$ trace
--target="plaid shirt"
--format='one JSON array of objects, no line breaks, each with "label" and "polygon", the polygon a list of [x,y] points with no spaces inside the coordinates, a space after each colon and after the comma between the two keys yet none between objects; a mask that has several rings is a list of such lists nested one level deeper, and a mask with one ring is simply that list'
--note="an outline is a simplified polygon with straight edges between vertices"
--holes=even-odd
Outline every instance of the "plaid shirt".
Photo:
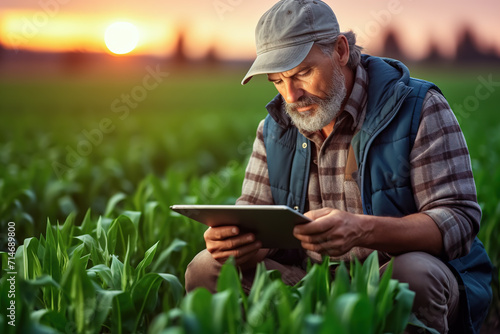
[{"label": "plaid shirt", "polygon": [[[429,215],[435,222],[441,231],[444,249],[444,257],[449,260],[466,255],[479,228],[481,212],[477,199],[469,154],[464,137],[454,115],[445,98],[434,90],[430,90],[424,99],[419,128],[410,156],[410,174],[413,193],[418,211]],[[354,176],[345,174],[351,139],[361,128],[366,112],[368,78],[366,70],[359,64],[351,94],[342,113],[338,116],[332,133],[326,138],[319,132],[310,133],[302,132],[313,143],[307,201],[309,210],[329,207],[357,214],[363,214],[360,190]],[[235,203],[239,205],[258,204],[274,204],[269,182],[266,151],[263,139],[263,120],[258,127],[252,153],[247,167],[241,196]],[[331,260],[349,261],[354,257],[363,260],[373,250],[355,247],[347,254]],[[308,256],[317,261],[321,260],[321,255],[309,251]],[[388,259],[387,254],[381,254],[382,258]]]}]

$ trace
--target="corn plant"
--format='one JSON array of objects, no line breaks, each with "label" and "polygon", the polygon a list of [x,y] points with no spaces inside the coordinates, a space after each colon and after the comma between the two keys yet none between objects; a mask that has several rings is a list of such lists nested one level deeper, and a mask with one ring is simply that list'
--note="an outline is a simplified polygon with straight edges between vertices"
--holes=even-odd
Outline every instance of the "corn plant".
[{"label": "corn plant", "polygon": [[278,271],[266,271],[262,263],[258,265],[254,282],[248,295],[243,292],[237,271],[233,263],[227,263],[222,267],[217,286],[217,293],[213,295],[203,288],[196,289],[187,295],[180,304],[179,308],[168,310],[156,317],[148,331],[149,334],[166,333],[281,333],[285,334],[304,333],[343,333],[347,334],[392,333],[402,333],[407,325],[420,327],[422,332],[438,333],[427,328],[410,313],[415,294],[408,289],[408,285],[391,279],[392,262],[380,279],[378,260],[374,251],[362,266],[357,260],[352,267],[350,275],[344,263],[339,265],[335,275],[335,281],[331,277],[329,260],[310,266],[306,275],[296,286],[288,286],[283,283]]},{"label": "corn plant", "polygon": [[[142,332],[147,326],[153,312],[158,312],[161,305],[166,308],[174,307],[178,304],[183,294],[183,288],[178,278],[170,273],[149,271],[158,248],[159,242],[150,247],[138,262],[132,260],[141,258],[137,252],[139,222],[140,214],[136,212],[130,212],[115,219],[100,218],[92,229],[89,212],[81,226],[74,226],[73,216],[69,216],[62,226],[47,224],[45,236],[26,239],[16,252],[17,278],[16,311],[16,327],[9,326],[2,316],[2,333],[46,331],[50,328],[52,332],[96,333],[110,331],[114,333]],[[162,251],[159,258],[165,261],[175,252],[180,252],[184,244],[174,240],[171,246]],[[8,303],[6,290],[8,286],[5,275],[1,280],[2,311],[7,308]],[[157,261],[156,266],[163,265]]]}]

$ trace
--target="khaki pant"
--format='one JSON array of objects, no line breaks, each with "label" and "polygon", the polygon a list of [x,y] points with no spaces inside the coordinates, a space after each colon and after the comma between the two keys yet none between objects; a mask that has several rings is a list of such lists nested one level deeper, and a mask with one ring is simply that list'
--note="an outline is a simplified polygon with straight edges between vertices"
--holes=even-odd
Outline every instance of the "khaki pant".
[{"label": "khaki pant", "polygon": [[[457,318],[459,305],[459,291],[457,279],[446,265],[438,259],[424,252],[411,252],[395,256],[393,266],[393,278],[409,284],[409,288],[416,293],[413,308],[413,313],[428,326],[437,330],[441,333],[447,333]],[[187,268],[185,277],[186,281],[186,288],[188,292],[198,287],[204,287],[215,294],[217,280],[221,266],[218,262],[214,260],[209,252],[205,250],[196,255]],[[304,269],[298,266],[280,263],[267,257],[264,261],[267,270],[280,270],[283,282],[289,285],[294,285],[300,281],[306,273]],[[250,290],[255,273],[254,269],[242,273],[242,285],[246,293]],[[380,269],[382,274],[385,268],[384,264]]]}]

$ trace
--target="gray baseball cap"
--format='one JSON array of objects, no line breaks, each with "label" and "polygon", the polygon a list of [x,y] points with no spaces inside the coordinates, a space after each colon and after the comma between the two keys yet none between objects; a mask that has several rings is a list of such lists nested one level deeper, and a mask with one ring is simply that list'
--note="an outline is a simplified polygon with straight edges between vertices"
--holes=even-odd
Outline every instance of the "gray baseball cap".
[{"label": "gray baseball cap", "polygon": [[335,15],[330,7],[321,0],[282,0],[277,3],[260,18],[255,31],[257,57],[242,81],[242,85],[246,84],[255,74],[277,73],[287,71],[299,65],[307,56],[315,41],[325,38],[334,37],[340,33],[339,25]]}]

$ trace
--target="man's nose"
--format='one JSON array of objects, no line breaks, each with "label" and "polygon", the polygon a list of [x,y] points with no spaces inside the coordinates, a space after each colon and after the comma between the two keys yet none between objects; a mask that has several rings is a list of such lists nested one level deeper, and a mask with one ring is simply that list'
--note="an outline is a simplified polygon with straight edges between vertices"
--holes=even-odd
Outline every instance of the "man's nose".
[{"label": "man's nose", "polygon": [[285,81],[285,93],[283,97],[287,103],[294,103],[298,102],[300,98],[304,95],[304,91],[300,85],[292,80],[288,80],[290,81]]}]

